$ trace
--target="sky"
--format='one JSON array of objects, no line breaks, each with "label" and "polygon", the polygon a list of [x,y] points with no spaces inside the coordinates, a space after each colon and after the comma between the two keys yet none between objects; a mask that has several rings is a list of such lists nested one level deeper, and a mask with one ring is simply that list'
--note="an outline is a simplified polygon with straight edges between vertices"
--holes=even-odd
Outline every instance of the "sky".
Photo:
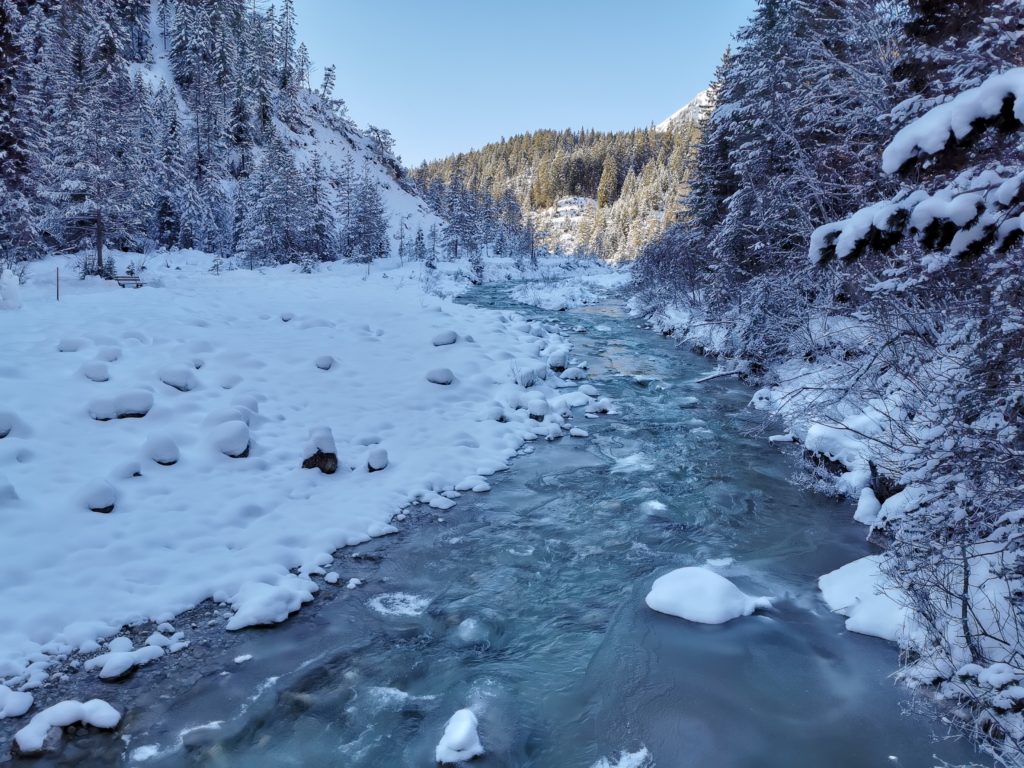
[{"label": "sky", "polygon": [[622,130],[658,123],[706,87],[732,35],[754,9],[755,0],[503,0],[295,0],[299,39],[308,45],[317,86],[323,66],[334,63],[338,72],[335,94],[347,102],[350,115],[361,126],[371,123],[391,130],[397,141],[397,151],[408,166],[480,146],[522,132],[544,128],[586,128]]}]

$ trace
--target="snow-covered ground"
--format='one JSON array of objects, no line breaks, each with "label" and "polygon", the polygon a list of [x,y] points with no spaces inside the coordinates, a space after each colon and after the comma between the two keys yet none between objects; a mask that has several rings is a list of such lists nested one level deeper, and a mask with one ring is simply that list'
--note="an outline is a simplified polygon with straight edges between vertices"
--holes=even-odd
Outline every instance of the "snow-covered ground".
[{"label": "snow-covered ground", "polygon": [[610,292],[623,287],[631,280],[631,274],[628,268],[613,268],[597,262],[592,262],[591,268],[583,273],[555,281],[533,281],[520,284],[513,289],[512,296],[516,301],[548,310],[564,310],[599,302]]},{"label": "snow-covered ground", "polygon": [[[74,276],[70,257],[34,263],[18,297],[22,308],[0,311],[4,347],[0,367],[0,535],[5,545],[0,572],[0,684],[0,711],[19,715],[25,702],[10,691],[30,691],[44,683],[54,662],[75,652],[102,655],[85,668],[113,677],[189,642],[169,624],[177,614],[209,598],[231,608],[226,630],[282,621],[323,588],[344,588],[347,582],[330,569],[334,550],[393,532],[421,504],[445,510],[461,492],[487,491],[486,476],[503,469],[525,440],[567,434],[573,409],[595,403],[594,388],[561,379],[548,365],[549,357],[562,358],[567,344],[550,330],[510,314],[464,306],[425,292],[420,264],[329,265],[309,276],[285,266],[261,273],[233,270],[211,274],[211,257],[191,251],[150,257],[141,290]],[[155,630],[141,649],[115,636],[124,624]],[[338,458],[335,474],[302,466],[305,460],[332,453]],[[56,267],[61,273],[61,301],[56,302]],[[459,281],[450,268],[444,278],[453,286]]]}]

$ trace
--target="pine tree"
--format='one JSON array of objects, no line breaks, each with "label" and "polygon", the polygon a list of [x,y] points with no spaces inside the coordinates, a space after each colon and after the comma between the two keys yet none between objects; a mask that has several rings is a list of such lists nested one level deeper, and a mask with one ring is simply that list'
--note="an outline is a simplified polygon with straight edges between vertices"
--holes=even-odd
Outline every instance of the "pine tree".
[{"label": "pine tree", "polygon": [[618,186],[619,181],[618,174],[618,166],[614,154],[608,154],[604,161],[601,177],[597,189],[597,204],[600,209],[611,204],[617,196]]}]

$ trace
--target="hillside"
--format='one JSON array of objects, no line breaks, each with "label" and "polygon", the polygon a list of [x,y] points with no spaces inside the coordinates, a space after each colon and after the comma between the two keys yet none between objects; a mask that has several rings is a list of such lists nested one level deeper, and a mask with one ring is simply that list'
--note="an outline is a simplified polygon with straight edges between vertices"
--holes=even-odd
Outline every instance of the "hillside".
[{"label": "hillside", "polygon": [[429,197],[438,186],[450,185],[455,178],[479,197],[497,201],[510,192],[530,219],[539,243],[552,252],[598,256],[613,263],[630,260],[674,219],[681,198],[686,195],[690,161],[698,135],[697,122],[681,114],[672,131],[650,128],[621,132],[601,132],[593,130],[545,130],[514,136],[475,150],[421,165],[412,176]]},{"label": "hillside", "polygon": [[170,248],[192,248],[242,259],[247,266],[288,261],[305,265],[342,258],[374,259],[439,223],[415,193],[386,130],[371,126],[361,130],[348,118],[344,101],[334,95],[335,69],[329,66],[320,85],[310,83],[310,61],[304,45],[296,39],[293,0],[285,0],[279,15],[238,0],[137,0],[133,2],[98,1],[89,3],[27,4],[24,12],[11,14],[3,56],[15,96],[2,106],[8,118],[0,124],[0,143],[9,148],[0,167],[4,215],[0,230],[0,261],[15,264],[48,252],[93,251],[81,264],[82,274],[126,268],[103,263],[103,247],[142,252]]}]

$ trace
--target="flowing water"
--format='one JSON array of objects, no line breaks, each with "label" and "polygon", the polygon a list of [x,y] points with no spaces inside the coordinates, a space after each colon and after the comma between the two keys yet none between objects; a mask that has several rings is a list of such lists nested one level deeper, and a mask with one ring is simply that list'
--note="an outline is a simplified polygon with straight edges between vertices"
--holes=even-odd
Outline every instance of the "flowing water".
[{"label": "flowing water", "polygon": [[[849,506],[794,485],[795,463],[750,432],[749,389],[733,379],[691,383],[710,368],[708,361],[679,350],[671,341],[635,326],[614,303],[557,314],[516,307],[529,316],[586,329],[572,335],[577,356],[589,359],[592,381],[615,402],[617,413],[591,420],[575,417],[592,436],[541,444],[495,478],[490,494],[465,494],[448,513],[417,511],[400,534],[343,552],[335,570],[366,582],[354,590],[337,589],[278,629],[245,632],[239,646],[199,658],[188,690],[151,692],[126,720],[127,750],[90,737],[54,764],[112,765],[116,753],[126,765],[246,768],[428,766],[447,717],[464,706],[475,709],[487,754],[473,765],[545,768],[887,766],[908,768],[968,762],[975,756],[965,742],[933,739],[939,718],[902,714],[910,698],[890,677],[899,660],[888,643],[844,631],[843,618],[829,613],[816,590],[816,577],[871,552]],[[643,602],[653,577],[670,569],[730,558],[719,570],[749,593],[776,597],[774,609],[714,627],[653,613]],[[510,307],[503,291],[488,288],[472,298],[482,305]]]}]

